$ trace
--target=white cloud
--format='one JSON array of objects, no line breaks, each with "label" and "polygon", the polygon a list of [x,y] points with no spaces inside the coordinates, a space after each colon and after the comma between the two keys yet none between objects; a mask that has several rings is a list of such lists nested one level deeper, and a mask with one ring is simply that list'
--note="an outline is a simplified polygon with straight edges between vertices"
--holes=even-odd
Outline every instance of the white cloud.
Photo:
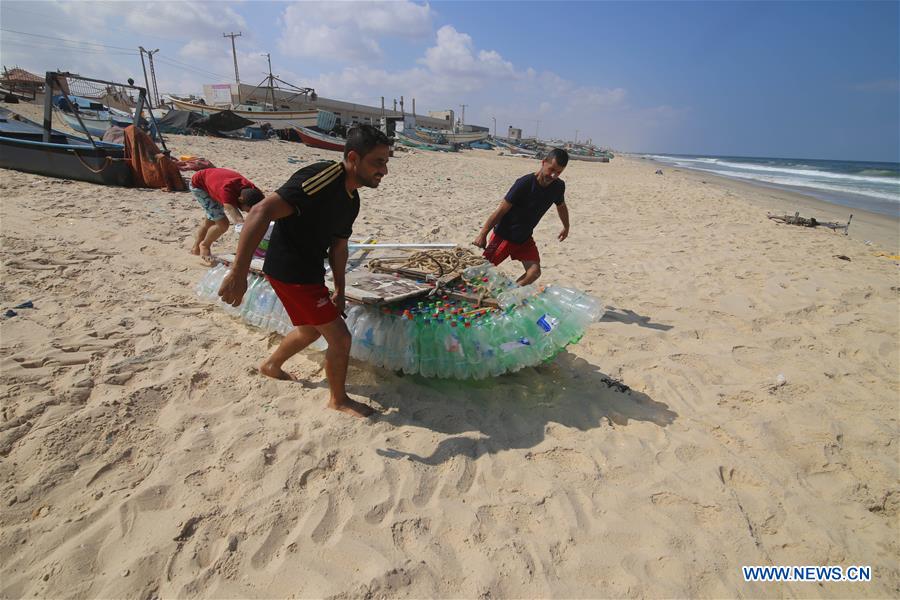
[{"label": "white cloud", "polygon": [[207,2],[163,2],[141,3],[117,3],[127,4],[130,8],[125,15],[126,24],[135,31],[167,36],[188,34],[192,36],[221,36],[224,31],[239,31],[246,28],[247,24],[243,17],[223,3],[211,4]]},{"label": "white cloud", "polygon": [[385,37],[415,39],[424,37],[430,33],[433,13],[429,5],[402,0],[394,2],[307,2],[292,4],[286,8],[282,16],[283,27],[278,43],[280,49],[290,56],[311,57],[350,62],[362,61],[369,62],[380,60],[384,56],[379,40]]},{"label": "white cloud", "polygon": [[572,139],[577,129],[579,139],[592,138],[595,142],[621,148],[637,149],[646,146],[649,140],[673,134],[684,121],[688,110],[666,105],[642,107],[620,86],[580,85],[553,72],[517,66],[493,49],[479,49],[471,36],[445,25],[436,32],[434,42],[416,62],[416,67],[395,71],[370,68],[358,65],[322,74],[311,83],[321,95],[374,105],[384,96],[389,107],[393,99],[405,95],[407,111],[411,109],[411,98],[416,98],[418,114],[450,108],[459,112],[459,104],[467,103],[466,122],[492,127],[495,119],[498,134],[504,135],[508,126],[521,127],[528,136],[538,131],[542,137]]},{"label": "white cloud", "polygon": [[437,33],[436,45],[427,49],[424,57],[418,61],[437,76],[457,78],[465,82],[476,83],[487,78],[498,79],[512,79],[517,77],[514,67],[509,61],[504,60],[500,54],[492,50],[482,50],[476,53],[473,50],[473,42],[471,36],[457,31],[454,27],[447,25],[440,28]]}]

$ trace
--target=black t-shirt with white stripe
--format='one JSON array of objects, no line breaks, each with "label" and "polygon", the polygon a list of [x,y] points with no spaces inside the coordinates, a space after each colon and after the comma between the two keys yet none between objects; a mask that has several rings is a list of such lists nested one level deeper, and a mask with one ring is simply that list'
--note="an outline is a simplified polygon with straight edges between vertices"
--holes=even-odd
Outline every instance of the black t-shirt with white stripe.
[{"label": "black t-shirt with white stripe", "polygon": [[352,226],[360,210],[360,200],[358,192],[348,193],[345,186],[346,176],[342,162],[324,161],[305,167],[296,172],[277,192],[281,198],[294,207],[295,214],[275,221],[266,255],[263,269],[266,274],[285,283],[309,284],[324,283],[324,262],[334,238],[348,239],[352,233]]}]

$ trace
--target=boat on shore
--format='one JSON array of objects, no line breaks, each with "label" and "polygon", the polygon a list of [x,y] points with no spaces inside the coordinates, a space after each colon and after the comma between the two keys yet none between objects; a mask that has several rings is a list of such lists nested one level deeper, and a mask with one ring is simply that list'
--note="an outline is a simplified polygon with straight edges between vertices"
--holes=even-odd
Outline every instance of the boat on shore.
[{"label": "boat on shore", "polygon": [[318,130],[307,127],[296,127],[295,130],[303,143],[309,146],[322,149],[338,151],[344,152],[346,140]]},{"label": "boat on shore", "polygon": [[115,109],[89,99],[77,96],[71,96],[68,100],[62,96],[55,96],[53,100],[53,106],[57,113],[68,126],[79,133],[87,133],[98,138],[102,138],[106,131],[112,126],[126,127],[133,124],[133,117],[124,111]]},{"label": "boat on shore", "polygon": [[515,144],[511,141],[499,138],[493,138],[494,145],[513,153],[528,156],[538,156],[536,151]]},{"label": "boat on shore", "polygon": [[596,155],[592,156],[573,153],[569,153],[569,158],[573,160],[608,163],[610,159],[607,155]]},{"label": "boat on shore", "polygon": [[396,141],[406,146],[426,150],[434,151],[457,152],[456,145],[434,143],[424,139],[412,133],[401,131],[395,131],[395,137]]},{"label": "boat on shore", "polygon": [[419,136],[430,142],[441,144],[462,144],[475,142],[486,139],[490,134],[487,132],[469,132],[457,133],[446,130],[439,130],[417,127],[414,132]]},{"label": "boat on shore", "polygon": [[318,121],[318,109],[299,111],[279,111],[249,110],[236,108],[230,109],[223,107],[218,107],[181,100],[170,96],[168,99],[176,109],[198,113],[204,116],[210,116],[216,113],[228,110],[239,116],[252,121],[259,125],[268,124],[275,130],[315,126]]},{"label": "boat on shore", "polygon": [[133,174],[129,163],[125,158],[124,145],[95,142],[50,129],[49,141],[44,142],[44,130],[40,125],[4,108],[0,108],[0,167],[52,177],[71,179],[106,185],[130,186],[133,182]]}]

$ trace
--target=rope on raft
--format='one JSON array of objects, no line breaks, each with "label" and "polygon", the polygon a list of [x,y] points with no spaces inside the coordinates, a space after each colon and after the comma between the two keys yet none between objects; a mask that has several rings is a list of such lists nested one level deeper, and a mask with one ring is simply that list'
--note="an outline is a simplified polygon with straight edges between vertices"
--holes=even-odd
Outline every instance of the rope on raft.
[{"label": "rope on raft", "polygon": [[374,259],[368,261],[368,269],[373,270],[389,271],[399,269],[415,270],[434,275],[439,279],[448,273],[458,273],[468,267],[485,263],[484,259],[465,248],[427,250],[416,252],[407,257]]}]

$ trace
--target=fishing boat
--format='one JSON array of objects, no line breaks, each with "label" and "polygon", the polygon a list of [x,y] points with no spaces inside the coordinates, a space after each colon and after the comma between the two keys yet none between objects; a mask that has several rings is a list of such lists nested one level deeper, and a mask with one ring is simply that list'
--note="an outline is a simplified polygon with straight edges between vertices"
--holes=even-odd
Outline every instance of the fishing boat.
[{"label": "fishing boat", "polygon": [[416,134],[425,139],[432,142],[442,144],[461,144],[475,142],[486,139],[490,134],[487,132],[469,132],[457,133],[447,130],[439,130],[417,127]]},{"label": "fishing boat", "polygon": [[302,142],[309,146],[328,150],[343,151],[347,140],[307,127],[296,127],[295,130]]},{"label": "fishing boat", "polygon": [[472,149],[478,149],[489,150],[494,149],[495,146],[489,140],[485,139],[467,143],[468,147]]},{"label": "fishing boat", "polygon": [[[69,127],[78,132],[85,133],[101,138],[111,126],[127,127],[133,123],[133,117],[124,111],[111,108],[87,98],[76,96],[70,96],[68,100],[62,96],[56,96],[53,100],[53,106],[57,113]],[[82,118],[80,123],[78,117]]]},{"label": "fishing boat", "polygon": [[269,124],[274,130],[316,126],[318,120],[318,110],[314,109],[299,111],[275,111],[257,110],[253,107],[244,105],[240,108],[229,109],[191,102],[170,97],[169,99],[176,109],[194,112],[207,116],[226,110],[230,110],[237,115],[261,125]]},{"label": "fishing boat", "polygon": [[594,156],[571,153],[569,153],[569,158],[572,160],[586,161],[608,163],[610,159],[605,155],[594,155]]},{"label": "fishing boat", "polygon": [[54,130],[50,130],[48,141],[44,141],[44,130],[40,125],[4,108],[0,108],[0,167],[47,176],[83,181],[107,185],[131,186],[133,179],[132,171],[124,155],[124,146],[88,140]]},{"label": "fishing boat", "polygon": [[395,131],[395,139],[403,145],[419,149],[434,151],[454,152],[458,150],[455,145],[434,143],[426,140],[412,133],[401,131]]},{"label": "fishing boat", "polygon": [[493,138],[494,143],[499,147],[509,151],[513,153],[528,156],[536,156],[537,152],[533,150],[517,145],[510,141],[499,138]]}]

